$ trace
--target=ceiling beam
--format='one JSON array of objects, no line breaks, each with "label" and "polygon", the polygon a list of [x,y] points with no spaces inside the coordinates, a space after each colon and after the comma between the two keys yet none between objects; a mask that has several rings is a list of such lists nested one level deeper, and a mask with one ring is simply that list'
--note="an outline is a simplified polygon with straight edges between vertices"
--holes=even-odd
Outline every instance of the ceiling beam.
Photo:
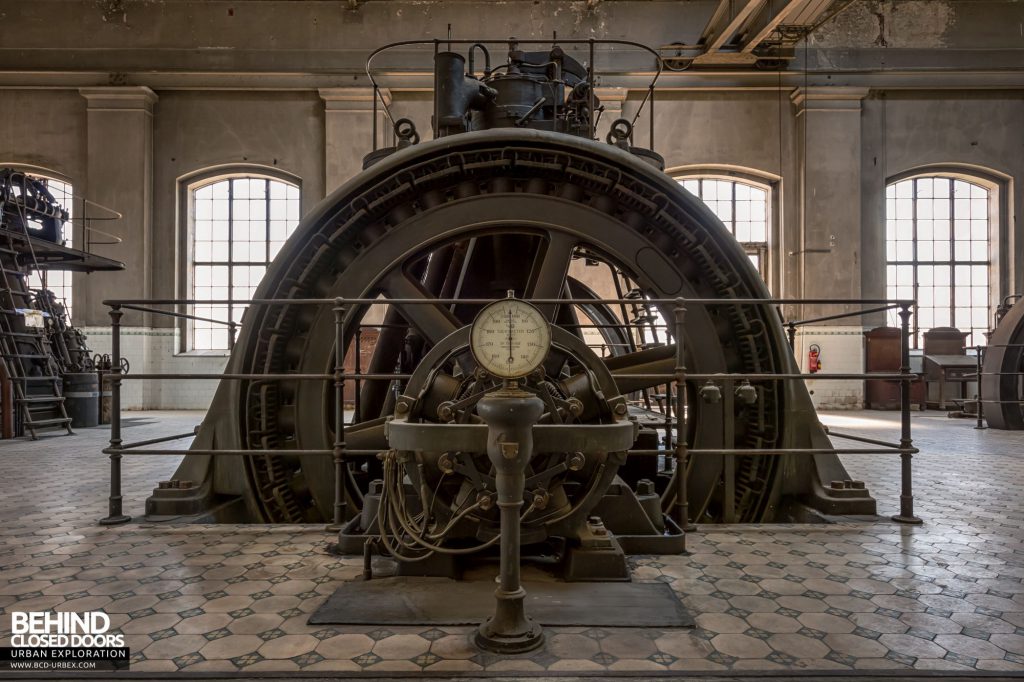
[{"label": "ceiling beam", "polygon": [[806,4],[794,17],[791,23],[803,26],[809,26],[815,24],[824,13],[834,4],[834,0],[809,0]]},{"label": "ceiling beam", "polygon": [[750,53],[776,30],[778,26],[785,22],[788,18],[800,9],[807,5],[811,0],[788,0],[774,15],[768,18],[763,27],[755,34],[745,42],[741,50],[744,53]]},{"label": "ceiling beam", "polygon": [[728,11],[731,4],[731,0],[719,0],[715,10],[707,22],[698,41],[698,45],[707,45],[718,32],[719,27],[728,17]]},{"label": "ceiling beam", "polygon": [[763,6],[766,0],[746,0],[746,2],[723,30],[719,32],[706,44],[705,53],[708,54],[716,52],[724,46],[745,24],[750,19],[754,12]]}]

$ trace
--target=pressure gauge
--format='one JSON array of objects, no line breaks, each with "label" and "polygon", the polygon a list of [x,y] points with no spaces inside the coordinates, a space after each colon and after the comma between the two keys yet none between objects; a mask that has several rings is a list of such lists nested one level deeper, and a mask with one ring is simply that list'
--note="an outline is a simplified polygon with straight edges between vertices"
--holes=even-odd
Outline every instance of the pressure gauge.
[{"label": "pressure gauge", "polygon": [[470,339],[470,346],[473,356],[482,369],[499,378],[510,379],[524,377],[539,367],[547,356],[551,342],[551,329],[543,314],[534,306],[521,300],[510,297],[487,305],[477,316],[472,325]]}]

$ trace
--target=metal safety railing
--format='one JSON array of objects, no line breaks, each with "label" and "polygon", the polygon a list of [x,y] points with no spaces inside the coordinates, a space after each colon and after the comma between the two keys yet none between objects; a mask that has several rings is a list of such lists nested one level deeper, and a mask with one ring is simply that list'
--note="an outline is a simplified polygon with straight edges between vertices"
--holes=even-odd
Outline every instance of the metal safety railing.
[{"label": "metal safety railing", "polygon": [[[891,519],[903,523],[922,523],[915,515],[912,487],[912,456],[920,451],[913,446],[910,413],[910,384],[918,378],[910,368],[910,320],[914,301],[879,299],[789,299],[621,298],[522,299],[537,305],[646,305],[671,311],[671,326],[675,343],[672,372],[640,373],[610,371],[613,378],[657,382],[647,388],[666,387],[664,417],[665,449],[633,449],[627,454],[641,456],[658,455],[675,461],[674,489],[664,495],[674,495],[673,520],[683,529],[694,529],[689,516],[687,467],[691,456],[723,456],[734,467],[734,457],[748,455],[899,454],[901,459],[900,512]],[[99,522],[107,526],[131,520],[123,511],[121,459],[125,455],[178,456],[186,455],[233,456],[332,456],[334,467],[334,503],[331,530],[339,530],[345,519],[345,468],[350,457],[376,456],[378,451],[347,448],[344,393],[347,381],[355,382],[354,397],[358,401],[360,382],[374,380],[403,381],[412,375],[399,373],[365,373],[361,371],[359,337],[362,327],[386,327],[359,322],[355,331],[354,372],[345,371],[346,312],[352,307],[438,305],[485,305],[498,299],[461,299],[301,298],[235,300],[157,299],[108,300],[112,336],[110,373],[111,413],[109,446],[101,451],[109,456],[110,472],[108,515]],[[178,380],[182,379],[240,381],[319,381],[334,385],[333,415],[335,439],[330,449],[172,449],[150,447],[196,435],[192,432],[124,444],[122,436],[121,389],[124,380]],[[126,310],[234,324],[161,309],[153,306],[224,305],[229,304],[259,306],[331,306],[334,320],[334,370],[329,373],[158,373],[126,374],[121,371],[121,320]],[[901,321],[901,365],[898,373],[688,373],[686,366],[686,315],[688,307],[709,307],[736,305],[851,305],[872,307],[786,323],[791,348],[795,341],[795,329],[806,324],[860,316],[896,309]],[[723,383],[723,409],[732,404],[733,386],[752,382],[809,381],[881,380],[900,383],[900,439],[898,443],[829,431],[827,435],[875,447],[858,448],[692,448],[686,445],[688,382]],[[732,483],[726,475],[726,499],[732,501],[728,488]],[[598,328],[609,325],[573,325]],[[623,320],[622,328],[630,328],[630,322]]]}]

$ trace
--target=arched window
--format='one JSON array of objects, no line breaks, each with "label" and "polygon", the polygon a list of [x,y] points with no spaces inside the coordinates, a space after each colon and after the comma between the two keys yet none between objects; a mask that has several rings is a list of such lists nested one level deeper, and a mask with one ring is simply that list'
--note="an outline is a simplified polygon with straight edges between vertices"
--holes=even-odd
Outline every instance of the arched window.
[{"label": "arched window", "polygon": [[704,201],[741,244],[755,266],[764,279],[767,275],[768,240],[770,219],[770,187],[748,182],[711,176],[688,176],[677,179],[683,187]]},{"label": "arched window", "polygon": [[[32,271],[28,278],[29,287],[35,289],[45,288],[53,292],[58,301],[62,301],[70,320],[72,313],[72,275],[71,271],[55,270]],[[73,188],[71,184],[54,178],[35,173],[27,173],[33,178],[42,181],[57,202],[68,212],[69,218],[62,228],[62,238],[66,246],[72,246],[73,232]]]},{"label": "arched window", "polygon": [[[912,320],[914,348],[921,347],[923,332],[936,327],[954,327],[968,334],[967,345],[983,345],[988,330],[991,290],[990,224],[993,204],[990,190],[981,184],[955,176],[922,176],[900,180],[888,185],[886,197],[887,298],[916,299],[917,303]],[[892,316],[891,324],[898,324]]]},{"label": "arched window", "polygon": [[[189,206],[191,246],[190,298],[198,300],[246,300],[252,297],[268,266],[296,227],[300,216],[300,192],[296,185],[272,177],[248,174],[204,180],[189,186]],[[192,321],[189,347],[193,350],[228,350],[229,333],[226,325],[205,321]],[[192,314],[209,319],[240,322],[246,305],[232,303],[226,305],[196,304]]]}]

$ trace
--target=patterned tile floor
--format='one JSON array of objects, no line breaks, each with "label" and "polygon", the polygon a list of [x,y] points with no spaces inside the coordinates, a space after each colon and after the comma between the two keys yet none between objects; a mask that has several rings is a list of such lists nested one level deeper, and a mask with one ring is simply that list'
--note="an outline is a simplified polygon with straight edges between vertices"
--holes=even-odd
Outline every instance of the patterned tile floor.
[{"label": "patterned tile floor", "polygon": [[[689,539],[690,555],[633,557],[635,579],[669,582],[696,616],[698,627],[690,630],[550,628],[546,647],[531,655],[503,657],[479,653],[468,643],[469,628],[378,628],[309,626],[305,621],[340,582],[360,575],[360,559],[339,559],[325,552],[331,538],[319,527],[160,525],[136,522],[111,528],[95,524],[105,511],[107,465],[99,450],[107,434],[101,429],[84,430],[74,438],[51,436],[40,442],[0,442],[0,612],[0,634],[7,643],[10,610],[104,610],[127,636],[135,671],[335,671],[404,673],[474,671],[490,674],[591,672],[608,674],[680,671],[806,671],[923,670],[1024,672],[1024,497],[1024,433],[972,430],[973,421],[951,420],[935,412],[914,415],[915,439],[924,452],[914,459],[917,511],[926,524],[912,528],[884,520],[808,526],[706,526]],[[897,510],[899,466],[896,456],[848,456],[850,474],[867,481],[885,517]],[[126,512],[138,515],[153,484],[174,470],[175,460],[161,457],[126,458],[124,482]],[[133,440],[186,430],[200,418],[196,413],[132,413],[125,436]],[[896,415],[859,412],[824,414],[822,420],[850,433],[896,438]]]}]

